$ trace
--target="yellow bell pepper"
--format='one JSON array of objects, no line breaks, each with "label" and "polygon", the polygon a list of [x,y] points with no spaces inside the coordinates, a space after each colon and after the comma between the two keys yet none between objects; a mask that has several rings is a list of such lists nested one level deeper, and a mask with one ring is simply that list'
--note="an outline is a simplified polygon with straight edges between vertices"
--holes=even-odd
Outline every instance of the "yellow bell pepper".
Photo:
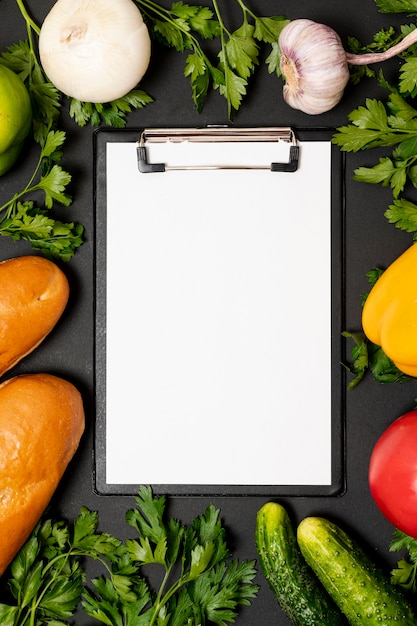
[{"label": "yellow bell pepper", "polygon": [[365,303],[362,314],[362,325],[364,333],[370,341],[379,346],[394,363],[399,370],[410,376],[417,376],[417,242],[409,248],[384,271],[370,291]]}]

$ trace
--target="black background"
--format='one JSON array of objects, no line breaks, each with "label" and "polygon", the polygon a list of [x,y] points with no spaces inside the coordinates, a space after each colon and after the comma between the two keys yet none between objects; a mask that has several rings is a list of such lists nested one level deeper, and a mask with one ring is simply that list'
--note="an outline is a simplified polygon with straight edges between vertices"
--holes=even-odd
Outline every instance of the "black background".
[{"label": "black background", "polygon": [[[100,512],[101,528],[122,537],[129,532],[124,521],[125,511],[133,506],[133,498],[126,496],[97,496],[94,491],[94,224],[93,127],[80,128],[70,119],[64,106],[60,127],[68,133],[62,166],[72,174],[71,193],[75,200],[69,208],[59,210],[59,220],[81,222],[85,227],[85,241],[72,260],[62,266],[71,284],[70,303],[58,325],[40,347],[6,376],[29,372],[48,371],[65,377],[75,383],[83,394],[87,419],[87,430],[80,447],[53,500],[56,512],[73,520],[82,504]],[[395,418],[414,407],[415,383],[382,386],[368,376],[355,391],[347,393],[345,410],[346,488],[342,495],[327,497],[284,497],[279,500],[286,504],[295,523],[307,515],[322,515],[331,518],[357,537],[388,570],[397,557],[387,552],[393,529],[376,508],[369,493],[367,475],[369,456],[378,437]],[[392,199],[391,190],[352,181],[354,167],[375,164],[379,155],[375,151],[346,156],[346,265],[344,314],[346,330],[360,329],[360,295],[368,289],[366,272],[376,266],[385,267],[411,244],[411,236],[398,230],[385,219],[384,213]],[[217,92],[210,95],[202,114],[195,112],[188,80],[183,75],[185,56],[154,45],[151,65],[141,85],[154,99],[154,103],[128,116],[128,127],[164,126],[199,126],[228,123],[226,102]],[[349,86],[341,104],[327,114],[311,117],[290,109],[281,98],[281,82],[261,65],[249,86],[248,94],[234,120],[234,126],[282,126],[332,129],[347,123],[347,115],[369,97],[386,97],[387,93],[378,87],[375,80],[365,80],[357,87]],[[329,24],[339,33],[345,46],[350,35],[366,44],[380,28],[408,22],[407,16],[386,16],[379,14],[373,0],[332,1],[310,0],[284,3],[277,0],[248,0],[247,4],[259,15],[284,15],[291,19],[303,17]],[[264,497],[177,497],[168,499],[168,513],[188,523],[211,502],[220,509],[234,555],[242,559],[255,559],[254,531],[256,512],[269,499]],[[288,624],[263,578],[259,575],[260,592],[251,607],[242,610],[237,621],[241,626]],[[0,50],[26,37],[25,23],[14,0],[0,0]],[[0,206],[24,186],[37,158],[37,149],[29,146],[18,166],[0,180]],[[29,246],[3,238],[0,242],[0,259],[31,253]],[[230,28],[240,25],[241,14],[237,2],[221,0],[220,5]],[[28,0],[28,10],[39,25],[53,4],[52,0]],[[394,60],[384,65],[385,78],[396,80],[399,62]],[[297,373],[302,391],[304,364],[307,376],[309,355],[304,355]],[[302,412],[310,410],[308,398],[294,398]],[[320,276],[311,276],[307,267],[305,280],[320,280]],[[259,444],[271,433],[256,433]],[[92,623],[80,616],[77,624]],[[347,343],[346,359],[352,346]],[[413,201],[413,191],[406,196]]]}]

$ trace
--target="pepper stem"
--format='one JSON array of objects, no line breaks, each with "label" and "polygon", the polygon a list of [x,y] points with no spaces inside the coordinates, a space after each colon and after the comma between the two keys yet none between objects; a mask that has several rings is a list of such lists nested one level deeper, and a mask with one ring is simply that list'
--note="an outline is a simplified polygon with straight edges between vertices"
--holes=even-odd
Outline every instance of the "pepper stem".
[{"label": "pepper stem", "polygon": [[366,65],[385,61],[397,55],[405,50],[413,44],[417,42],[417,27],[399,42],[384,52],[360,54],[346,53],[346,60],[349,65]]}]

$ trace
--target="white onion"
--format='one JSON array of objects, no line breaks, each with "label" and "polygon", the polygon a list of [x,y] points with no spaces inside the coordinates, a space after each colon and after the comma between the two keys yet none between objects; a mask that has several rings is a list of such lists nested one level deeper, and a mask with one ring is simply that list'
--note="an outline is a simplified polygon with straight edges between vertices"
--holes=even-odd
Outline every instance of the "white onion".
[{"label": "white onion", "polygon": [[124,96],[139,83],[148,68],[151,50],[150,35],[139,10],[132,0],[58,0],[44,20],[39,37],[39,51],[41,63],[48,78],[63,93],[73,98],[86,102],[105,103]]}]

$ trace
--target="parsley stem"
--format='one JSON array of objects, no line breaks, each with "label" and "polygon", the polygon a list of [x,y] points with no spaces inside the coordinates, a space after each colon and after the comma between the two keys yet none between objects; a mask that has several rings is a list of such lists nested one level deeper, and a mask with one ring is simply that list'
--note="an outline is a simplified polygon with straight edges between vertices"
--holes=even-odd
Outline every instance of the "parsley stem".
[{"label": "parsley stem", "polygon": [[23,0],[16,0],[16,2],[23,17],[27,25],[39,36],[40,32],[40,28],[39,27],[30,16],[27,11],[25,6]]},{"label": "parsley stem", "polygon": [[156,598],[154,604],[154,610],[150,620],[147,626],[154,626],[158,617],[159,612],[176,593],[190,580],[186,576],[182,576],[171,586],[167,592],[163,596],[163,591],[169,577],[171,568],[166,570],[166,571]]},{"label": "parsley stem", "polygon": [[[37,189],[37,185],[33,185],[33,182],[41,166],[42,160],[42,153],[28,183],[26,185],[23,190],[17,193],[10,199],[0,207],[0,213],[9,208],[9,212],[10,212],[15,205],[18,200],[27,194]],[[9,213],[8,216],[10,217]]]},{"label": "parsley stem", "polygon": [[212,0],[213,7],[215,11],[217,19],[219,22],[221,29],[221,34],[222,40],[225,32],[227,35],[231,35],[230,34],[224,23],[221,13],[218,6],[217,0]]},{"label": "parsley stem", "polygon": [[168,580],[170,574],[171,568],[166,568],[165,574],[162,581],[155,600],[154,605],[154,610],[150,620],[148,626],[153,626],[156,620],[161,609],[166,603],[173,594],[169,590],[165,596],[163,596],[163,592],[166,584]]}]

